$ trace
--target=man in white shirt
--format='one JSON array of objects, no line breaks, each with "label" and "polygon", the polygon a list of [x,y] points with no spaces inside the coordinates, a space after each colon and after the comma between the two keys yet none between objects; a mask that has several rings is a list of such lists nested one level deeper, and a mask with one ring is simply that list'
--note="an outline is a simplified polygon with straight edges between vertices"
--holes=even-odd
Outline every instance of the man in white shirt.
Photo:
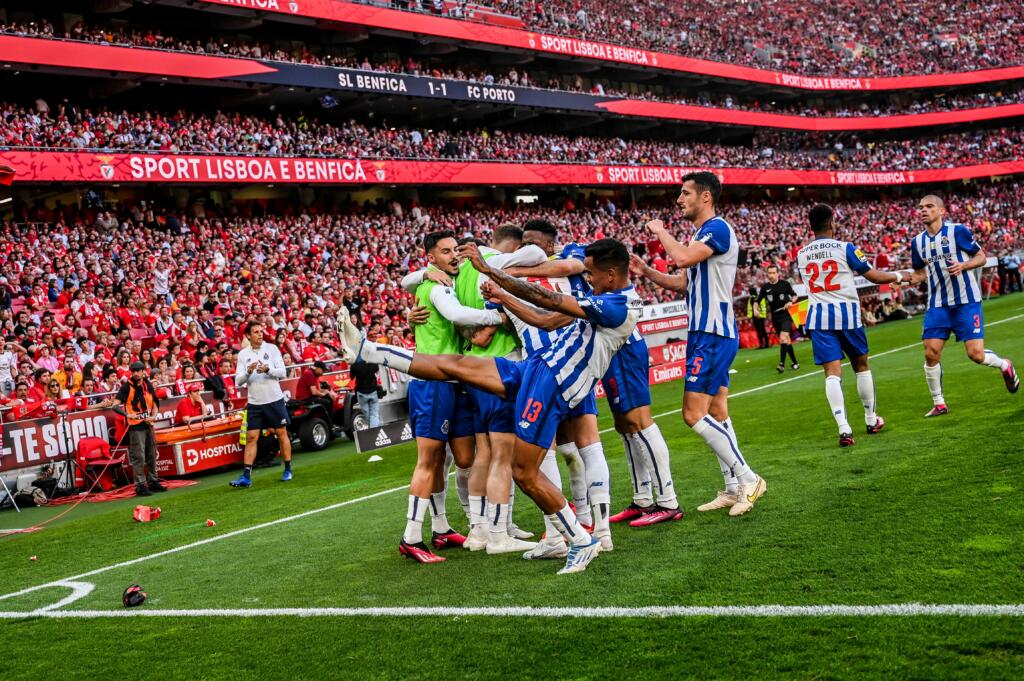
[{"label": "man in white shirt", "polygon": [[257,450],[257,443],[262,429],[274,430],[280,445],[280,450],[286,466],[281,481],[292,480],[291,455],[291,443],[287,428],[290,423],[285,397],[279,382],[286,378],[286,368],[281,353],[277,347],[263,340],[263,325],[257,322],[251,322],[245,326],[245,334],[250,346],[241,350],[238,355],[235,376],[235,386],[248,386],[248,398],[245,423],[246,433],[243,474],[229,483],[233,487],[248,488],[252,486],[251,473]]},{"label": "man in white shirt", "polygon": [[17,363],[17,358],[14,352],[10,351],[7,347],[7,341],[2,337],[0,337],[0,393],[4,396],[10,395],[14,391],[15,385],[14,375],[16,371]]}]

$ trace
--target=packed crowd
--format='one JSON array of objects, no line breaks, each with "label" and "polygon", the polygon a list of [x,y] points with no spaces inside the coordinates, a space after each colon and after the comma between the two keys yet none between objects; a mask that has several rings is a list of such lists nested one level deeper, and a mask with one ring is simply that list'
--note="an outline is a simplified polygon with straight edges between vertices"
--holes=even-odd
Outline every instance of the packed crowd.
[{"label": "packed crowd", "polygon": [[602,164],[850,170],[906,170],[966,166],[985,159],[991,162],[1024,158],[1024,128],[1002,128],[904,140],[870,141],[852,133],[808,133],[761,131],[743,145],[536,134],[504,130],[437,130],[368,125],[353,120],[338,125],[302,115],[269,117],[221,112],[211,115],[181,110],[171,114],[85,109],[64,100],[53,108],[40,98],[32,108],[0,103],[0,148],[63,148],[100,150],[360,158],[444,159]]},{"label": "packed crowd", "polygon": [[[728,0],[711,3],[666,3],[655,0],[494,0],[490,4],[503,13],[519,16],[530,29],[726,62],[806,74],[866,76],[888,76],[973,70],[1018,64],[1022,62],[1021,24],[1024,20],[1024,6],[1014,0],[938,0],[896,0],[881,7],[861,0],[813,0]],[[398,7],[434,12],[441,3],[434,0],[391,0]]]},{"label": "packed crowd", "polygon": [[754,98],[748,101],[728,93],[714,92],[675,92],[670,86],[615,81],[590,74],[564,74],[539,70],[532,75],[524,66],[497,66],[471,63],[463,60],[452,66],[439,57],[426,61],[409,56],[386,57],[378,53],[358,54],[353,48],[331,46],[320,49],[305,43],[281,42],[286,47],[275,47],[268,43],[236,35],[188,39],[176,38],[159,29],[131,29],[77,23],[68,31],[57,31],[48,20],[0,22],[0,32],[35,37],[74,39],[106,45],[133,46],[200,54],[206,54],[350,68],[385,73],[395,73],[461,80],[490,85],[522,86],[644,100],[762,112],[782,113],[811,117],[829,116],[836,117],[882,116],[980,108],[1024,102],[1024,89],[1010,87],[990,92],[954,94],[944,92],[918,93],[910,100],[848,103],[838,98],[817,99],[812,103],[802,101],[786,102]]},{"label": "packed crowd", "polygon": [[[172,211],[144,201],[115,211],[64,205],[20,207],[17,218],[0,227],[0,339],[0,390],[15,401],[84,399],[98,404],[125,379],[134,360],[146,362],[153,380],[170,392],[181,392],[189,382],[232,372],[245,321],[260,319],[290,364],[339,358],[338,316],[342,307],[370,337],[398,344],[412,343],[405,318],[412,300],[397,284],[404,272],[423,265],[419,236],[428,231],[444,229],[485,240],[495,226],[543,216],[558,225],[564,241],[586,242],[610,235],[621,239],[659,271],[673,270],[658,242],[643,227],[647,219],[660,214],[682,237],[685,227],[669,205],[620,208],[611,200],[579,196],[555,208],[492,206],[426,209],[396,202],[335,211],[318,208],[262,213],[259,203],[243,202],[220,207],[207,202]],[[805,238],[806,202],[763,202],[728,205],[726,215],[734,224],[746,256],[736,295],[770,262],[789,268]],[[908,265],[908,242],[916,228],[914,198],[837,203],[841,238],[859,243],[882,268]],[[1024,248],[1024,218],[1014,185],[996,185],[947,198],[951,217],[968,224],[993,256]],[[672,299],[663,290],[639,288],[649,303]]]}]

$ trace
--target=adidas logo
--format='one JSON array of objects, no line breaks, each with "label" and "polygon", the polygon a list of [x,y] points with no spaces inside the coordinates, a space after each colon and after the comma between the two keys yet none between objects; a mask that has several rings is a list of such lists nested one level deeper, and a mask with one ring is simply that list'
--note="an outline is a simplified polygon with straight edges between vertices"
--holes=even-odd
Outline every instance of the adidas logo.
[{"label": "adidas logo", "polygon": [[384,430],[380,430],[375,440],[375,446],[379,447],[386,446],[392,444],[391,438],[389,438]]},{"label": "adidas logo", "polygon": [[401,441],[406,441],[412,439],[413,435],[412,436],[411,424],[407,422],[401,433],[400,438]]}]

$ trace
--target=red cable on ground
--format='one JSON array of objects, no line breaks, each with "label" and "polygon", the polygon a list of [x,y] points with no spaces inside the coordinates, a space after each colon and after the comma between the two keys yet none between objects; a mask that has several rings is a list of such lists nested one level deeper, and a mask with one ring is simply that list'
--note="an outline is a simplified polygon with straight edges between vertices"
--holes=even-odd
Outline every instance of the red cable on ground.
[{"label": "red cable on ground", "polygon": [[[91,493],[112,463],[113,459],[109,459],[98,475],[96,475],[92,484],[87,491],[76,497],[68,497],[50,502],[55,505],[64,504],[72,504],[69,508],[54,516],[27,528],[0,530],[0,537],[4,537],[19,534],[26,534],[38,531],[69,513],[85,501],[96,502],[129,498],[135,495],[125,493],[134,487],[129,485],[90,497]],[[168,488],[174,488],[198,484],[198,481],[169,481]],[[120,447],[128,433],[127,429],[119,441],[114,445],[114,449]]]}]

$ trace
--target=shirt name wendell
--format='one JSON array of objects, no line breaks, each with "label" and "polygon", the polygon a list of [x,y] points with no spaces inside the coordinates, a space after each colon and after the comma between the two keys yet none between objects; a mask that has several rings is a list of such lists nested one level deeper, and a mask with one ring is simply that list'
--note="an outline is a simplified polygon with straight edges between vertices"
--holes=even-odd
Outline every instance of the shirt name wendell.
[{"label": "shirt name wendell", "polygon": [[248,181],[252,180],[301,181],[366,181],[366,172],[361,162],[357,160],[322,159],[270,158],[173,157],[131,156],[127,162],[133,180],[154,180],[158,179],[176,181],[204,180],[209,181]]}]

